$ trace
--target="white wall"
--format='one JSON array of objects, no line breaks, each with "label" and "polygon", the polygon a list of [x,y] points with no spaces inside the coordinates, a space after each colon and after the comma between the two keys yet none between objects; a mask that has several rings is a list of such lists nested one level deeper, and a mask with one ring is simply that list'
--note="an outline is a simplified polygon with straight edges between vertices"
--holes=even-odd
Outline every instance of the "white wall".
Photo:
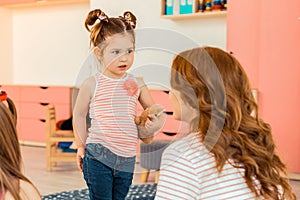
[{"label": "white wall", "polygon": [[74,84],[82,62],[88,54],[89,44],[88,32],[84,29],[84,20],[90,8],[89,2],[81,4],[53,6],[27,8],[21,9],[14,9],[12,22],[13,32],[13,64],[14,72],[13,83],[27,85],[52,85],[73,86]]},{"label": "white wall", "polygon": [[3,84],[12,84],[13,82],[13,76],[12,51],[12,14],[11,10],[2,8],[0,8],[0,60],[0,85]]},{"label": "white wall", "polygon": [[99,8],[105,12],[109,17],[122,15],[124,11],[129,10],[133,12],[137,18],[137,48],[134,66],[131,71],[138,76],[143,76],[148,85],[154,88],[159,87],[169,87],[169,76],[171,61],[175,54],[182,51],[193,47],[207,45],[219,47],[219,48],[226,49],[226,17],[211,17],[183,20],[174,20],[164,19],[160,17],[161,11],[161,0],[147,0],[143,1],[137,0],[91,0],[91,9]]},{"label": "white wall", "polygon": [[[135,62],[131,72],[138,76],[143,76],[147,84],[153,88],[169,87],[169,74],[171,62],[175,54],[183,50],[197,46],[210,45],[226,49],[226,17],[201,18],[177,21],[160,18],[161,8],[161,0],[149,0],[145,1],[135,0],[91,0],[90,3],[70,5],[39,7],[8,10],[0,10],[0,23],[1,27],[0,36],[0,56],[4,58],[0,60],[0,83],[31,85],[52,85],[73,86],[83,70],[80,66],[84,63],[89,51],[89,34],[85,29],[83,24],[87,14],[91,9],[100,8],[110,16],[120,16],[125,10],[130,10],[137,16],[138,20],[137,29],[137,48]],[[5,18],[5,22],[1,21],[3,14]]]}]

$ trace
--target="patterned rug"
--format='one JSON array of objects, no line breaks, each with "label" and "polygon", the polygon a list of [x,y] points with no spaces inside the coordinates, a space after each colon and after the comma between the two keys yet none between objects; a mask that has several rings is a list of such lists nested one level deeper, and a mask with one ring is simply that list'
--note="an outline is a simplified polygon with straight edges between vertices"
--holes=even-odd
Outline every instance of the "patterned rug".
[{"label": "patterned rug", "polygon": [[[154,200],[155,195],[156,191],[156,184],[140,184],[138,185],[132,185],[129,190],[128,194],[125,200]],[[77,190],[62,192],[43,196],[42,199],[45,200],[89,200],[89,194],[88,189],[83,189],[81,190]]]}]

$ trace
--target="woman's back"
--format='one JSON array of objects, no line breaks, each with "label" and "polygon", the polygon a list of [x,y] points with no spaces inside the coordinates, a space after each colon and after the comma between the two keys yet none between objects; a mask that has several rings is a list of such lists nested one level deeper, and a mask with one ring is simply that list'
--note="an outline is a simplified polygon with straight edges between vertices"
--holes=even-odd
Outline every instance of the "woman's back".
[{"label": "woman's back", "polygon": [[[222,199],[234,199],[238,200],[249,199],[256,199],[256,196],[248,187],[243,175],[245,171],[241,168],[236,168],[227,162],[220,174],[217,170],[214,156],[210,153],[200,141],[200,136],[196,133],[192,133],[182,139],[175,142],[168,147],[164,152],[161,167],[161,172],[159,180],[159,184],[157,190],[156,199],[205,199],[209,200]],[[173,190],[175,186],[177,190]]]}]

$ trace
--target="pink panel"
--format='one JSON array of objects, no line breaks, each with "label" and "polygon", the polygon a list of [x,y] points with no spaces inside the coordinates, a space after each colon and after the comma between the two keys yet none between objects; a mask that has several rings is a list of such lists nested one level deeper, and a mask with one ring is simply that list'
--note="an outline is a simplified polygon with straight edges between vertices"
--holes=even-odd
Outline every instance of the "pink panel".
[{"label": "pink panel", "polygon": [[36,102],[49,103],[70,103],[70,101],[71,93],[70,88],[62,87],[49,87],[44,89],[40,87],[36,86],[29,86],[25,87],[22,87],[21,92],[21,100],[24,102],[32,102],[32,101]]},{"label": "pink panel", "polygon": [[300,130],[299,126],[300,112],[300,78],[299,80],[300,70],[299,64],[300,62],[300,22],[298,19],[300,16],[300,0],[293,0],[288,2],[288,6],[283,6],[278,3],[272,3],[265,1],[261,1],[262,7],[269,8],[262,13],[261,20],[261,25],[264,29],[261,35],[261,51],[262,55],[260,61],[260,82],[259,86],[260,90],[260,104],[262,117],[271,124],[275,140],[280,154],[286,163],[289,171],[294,172],[300,172]]},{"label": "pink panel", "polygon": [[168,94],[161,90],[150,90],[151,95],[155,102],[155,103],[160,104],[165,107],[166,111],[171,111],[173,110],[169,100],[169,98]]},{"label": "pink panel", "polygon": [[156,134],[154,138],[156,140],[174,140],[175,138],[175,136],[171,136],[167,135],[162,132],[160,132]]},{"label": "pink panel", "polygon": [[40,105],[42,104],[34,103],[22,103],[21,106],[20,112],[19,112],[21,117],[24,118],[40,119],[44,119],[45,117],[45,106]]},{"label": "pink panel", "polygon": [[20,123],[20,128],[19,139],[22,140],[40,142],[45,142],[46,134],[46,128],[45,123],[37,119],[22,119],[22,120]]},{"label": "pink panel", "polygon": [[239,61],[242,65],[249,76],[250,81],[253,88],[258,88],[258,82],[259,56],[261,52],[259,50],[259,42],[260,26],[259,22],[260,12],[260,0],[244,1],[246,0],[228,0],[227,23],[227,52],[233,52],[233,54]]},{"label": "pink panel", "polygon": [[71,116],[71,109],[69,104],[54,104],[56,109],[56,119],[57,121],[70,118]]},{"label": "pink panel", "polygon": [[0,89],[1,90],[7,91],[6,92],[9,98],[10,97],[14,102],[18,102],[20,99],[20,87],[18,86],[11,86],[3,85],[5,86],[1,86]]}]

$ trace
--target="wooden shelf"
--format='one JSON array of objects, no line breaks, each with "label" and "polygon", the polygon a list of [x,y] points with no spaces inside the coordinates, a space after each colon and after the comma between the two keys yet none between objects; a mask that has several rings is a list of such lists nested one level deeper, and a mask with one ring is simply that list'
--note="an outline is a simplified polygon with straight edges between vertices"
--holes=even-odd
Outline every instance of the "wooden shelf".
[{"label": "wooden shelf", "polygon": [[12,2],[0,0],[0,7],[2,7],[12,9],[18,8],[35,7],[48,6],[61,5],[74,4],[83,3],[87,3],[90,1],[88,0],[16,0],[10,1]]},{"label": "wooden shelf", "polygon": [[[191,0],[193,4],[192,7],[192,13],[186,14],[177,14],[181,8],[175,9],[176,10],[176,14],[170,15],[166,15],[165,10],[166,12],[166,0],[161,0],[161,18],[173,20],[182,20],[200,18],[206,18],[219,17],[223,17],[227,15],[227,11],[225,10],[217,11],[217,10],[202,12],[198,12],[198,0]],[[175,4],[177,5],[175,6],[181,6],[179,5]],[[173,11],[174,13],[174,9],[173,7]],[[179,0],[178,0],[179,2],[181,1]]]},{"label": "wooden shelf", "polygon": [[203,12],[188,14],[171,15],[161,15],[161,17],[165,19],[178,20],[191,19],[198,18],[202,18],[219,17],[225,16],[227,15],[227,11],[212,11],[210,12]]}]

